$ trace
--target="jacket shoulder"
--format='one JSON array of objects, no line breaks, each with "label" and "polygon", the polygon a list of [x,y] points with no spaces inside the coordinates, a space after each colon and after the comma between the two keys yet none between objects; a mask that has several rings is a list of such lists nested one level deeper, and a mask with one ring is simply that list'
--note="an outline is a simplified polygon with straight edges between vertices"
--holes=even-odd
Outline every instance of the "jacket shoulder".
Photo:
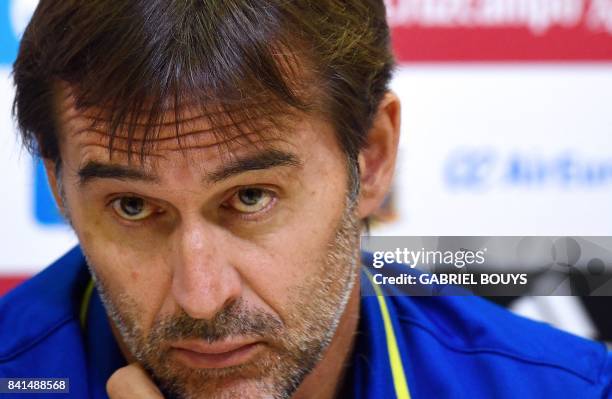
[{"label": "jacket shoulder", "polygon": [[71,250],[51,265],[39,273],[0,298],[0,357],[0,364],[11,361],[28,352],[51,342],[56,346],[58,337],[66,337],[78,335],[78,308],[84,288],[90,277],[84,262],[84,258],[78,246]]},{"label": "jacket shoulder", "polygon": [[485,354],[504,362],[520,363],[530,369],[537,368],[554,369],[592,383],[598,383],[603,379],[610,378],[612,370],[610,354],[603,344],[566,333],[547,324],[522,317],[484,299],[476,296],[446,296],[444,297],[393,297],[399,323],[428,335],[448,350],[457,353],[480,355]]}]

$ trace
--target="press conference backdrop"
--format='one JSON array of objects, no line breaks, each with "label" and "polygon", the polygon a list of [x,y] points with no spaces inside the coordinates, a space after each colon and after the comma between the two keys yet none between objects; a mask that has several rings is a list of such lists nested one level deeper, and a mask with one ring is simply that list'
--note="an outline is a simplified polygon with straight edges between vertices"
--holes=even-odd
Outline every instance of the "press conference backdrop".
[{"label": "press conference backdrop", "polygon": [[[388,0],[389,21],[393,30],[393,43],[399,64],[392,87],[402,98],[403,123],[399,161],[393,192],[384,211],[386,222],[377,225],[372,234],[423,235],[612,235],[612,0]],[[0,279],[2,292],[16,280],[36,272],[76,243],[75,236],[57,214],[40,163],[21,150],[10,114],[13,90],[10,74],[21,34],[38,1],[32,0],[0,0]]]}]

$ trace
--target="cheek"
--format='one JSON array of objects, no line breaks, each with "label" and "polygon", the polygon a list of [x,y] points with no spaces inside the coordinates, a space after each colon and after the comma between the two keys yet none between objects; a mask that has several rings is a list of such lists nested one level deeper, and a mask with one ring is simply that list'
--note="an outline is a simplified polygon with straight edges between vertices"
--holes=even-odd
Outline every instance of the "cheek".
[{"label": "cheek", "polygon": [[319,279],[327,272],[324,268],[344,210],[345,202],[345,184],[341,178],[334,184],[312,185],[310,189],[304,189],[299,199],[286,215],[283,223],[259,241],[257,247],[249,248],[246,244],[239,252],[243,258],[237,259],[236,264],[247,265],[241,273],[256,296],[262,300],[286,321],[289,312],[293,311],[291,300],[306,287],[311,286],[313,279]]},{"label": "cheek", "polygon": [[136,308],[129,310],[139,317],[137,322],[146,332],[159,313],[172,311],[164,309],[170,286],[170,276],[160,258],[156,256],[148,257],[143,257],[142,253],[133,251],[127,247],[103,240],[94,234],[84,232],[80,238],[81,246],[96,274],[103,284],[111,300],[126,295]]},{"label": "cheek", "polygon": [[[169,276],[163,257],[165,247],[154,242],[154,235],[136,234],[118,226],[101,204],[94,204],[86,198],[78,198],[74,192],[68,198],[70,204],[72,224],[77,235],[81,246],[97,274],[114,293],[127,294],[135,300],[145,310],[157,305],[166,294]],[[145,298],[152,303],[145,303],[139,298]]]}]

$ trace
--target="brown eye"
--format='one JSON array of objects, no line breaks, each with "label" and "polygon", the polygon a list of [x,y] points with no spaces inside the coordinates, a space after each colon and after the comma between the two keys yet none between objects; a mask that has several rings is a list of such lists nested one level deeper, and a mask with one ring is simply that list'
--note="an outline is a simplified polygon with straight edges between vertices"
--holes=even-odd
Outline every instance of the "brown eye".
[{"label": "brown eye", "polygon": [[240,212],[245,213],[255,213],[267,207],[273,198],[272,194],[266,190],[258,188],[246,188],[238,190],[228,201],[228,205]]},{"label": "brown eye", "polygon": [[145,219],[154,213],[154,207],[141,197],[122,197],[115,199],[112,203],[112,207],[119,217],[131,221],[137,221]]}]

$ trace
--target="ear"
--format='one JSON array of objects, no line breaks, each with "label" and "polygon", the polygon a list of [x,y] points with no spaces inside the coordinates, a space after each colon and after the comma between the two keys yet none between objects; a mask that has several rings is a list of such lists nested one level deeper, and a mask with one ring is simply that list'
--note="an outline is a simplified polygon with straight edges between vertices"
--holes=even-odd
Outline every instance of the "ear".
[{"label": "ear", "polygon": [[360,190],[358,210],[358,218],[363,219],[373,214],[381,205],[391,185],[396,162],[400,131],[401,112],[400,101],[396,94],[392,92],[387,92],[380,103],[371,128],[368,133],[366,146],[360,151],[358,159],[360,170]]},{"label": "ear", "polygon": [[61,193],[60,182],[61,176],[57,176],[58,171],[56,162],[50,159],[44,158],[43,161],[49,185],[56,203],[61,213],[65,215],[64,202],[62,199]]}]

